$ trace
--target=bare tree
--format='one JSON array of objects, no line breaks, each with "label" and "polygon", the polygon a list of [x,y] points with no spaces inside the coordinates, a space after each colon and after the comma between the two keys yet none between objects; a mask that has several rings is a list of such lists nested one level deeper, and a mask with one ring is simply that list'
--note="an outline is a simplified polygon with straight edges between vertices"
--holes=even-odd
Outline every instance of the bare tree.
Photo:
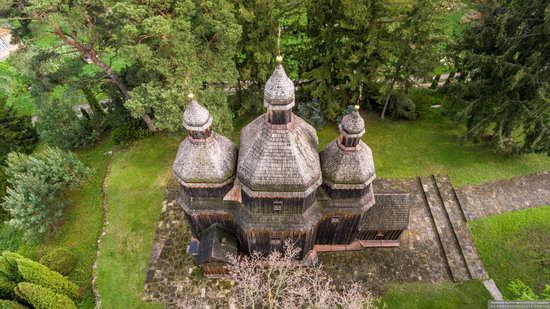
[{"label": "bare tree", "polygon": [[339,290],[330,277],[323,269],[321,264],[309,267],[299,265],[296,260],[301,250],[295,247],[290,241],[285,241],[283,252],[274,251],[267,255],[262,255],[254,252],[251,256],[231,256],[229,270],[231,278],[234,282],[232,294],[236,306],[240,308],[268,308],[272,309],[279,308],[335,308],[339,307],[353,309],[364,308],[368,309],[376,307],[376,299],[369,293],[363,290],[360,284],[355,282],[350,283]]}]

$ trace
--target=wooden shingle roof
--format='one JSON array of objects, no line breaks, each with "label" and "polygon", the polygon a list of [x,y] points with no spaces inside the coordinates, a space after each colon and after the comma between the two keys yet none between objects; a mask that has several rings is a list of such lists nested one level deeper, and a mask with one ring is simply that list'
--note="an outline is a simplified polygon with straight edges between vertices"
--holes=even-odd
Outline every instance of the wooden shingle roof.
[{"label": "wooden shingle roof", "polygon": [[237,158],[237,146],[225,137],[212,132],[211,136],[204,140],[194,140],[188,137],[181,143],[175,160],[173,166],[173,170],[176,177],[181,184],[190,188],[219,187],[226,185],[233,180],[235,174]]},{"label": "wooden shingle roof", "polygon": [[353,149],[343,149],[339,144],[339,140],[335,140],[329,143],[321,155],[321,162],[323,178],[325,183],[334,189],[361,189],[372,182],[375,177],[375,168],[371,149],[362,141]]},{"label": "wooden shingle roof", "polygon": [[[274,125],[269,123],[265,113],[242,129],[237,176],[243,190],[253,197],[266,197],[272,195],[276,197],[303,197],[318,187],[322,181],[319,155],[318,150],[318,141],[315,129],[301,118],[292,114],[292,121],[285,125]],[[284,192],[288,194],[279,194]]]},{"label": "wooden shingle roof", "polygon": [[184,112],[183,119],[183,123],[184,127],[188,130],[193,130],[198,131],[205,130],[211,126],[212,122],[212,118],[210,114],[207,109],[194,100],[188,103]]},{"label": "wooden shingle roof", "polygon": [[213,224],[202,232],[200,236],[200,240],[199,251],[197,257],[197,263],[200,264],[211,262],[216,262],[229,263],[229,256],[237,254],[238,250],[237,243],[237,238],[220,225],[218,224]]},{"label": "wooden shingle roof", "polygon": [[289,109],[293,107],[295,103],[295,88],[293,83],[291,79],[287,76],[283,66],[279,63],[276,67],[273,73],[266,83],[264,90],[264,106],[266,107],[270,106],[274,109]]},{"label": "wooden shingle roof", "polygon": [[384,193],[380,194],[375,194],[375,203],[365,214],[359,226],[359,230],[366,231],[381,231],[404,230],[408,228],[409,224],[410,200],[410,195],[406,193]]}]

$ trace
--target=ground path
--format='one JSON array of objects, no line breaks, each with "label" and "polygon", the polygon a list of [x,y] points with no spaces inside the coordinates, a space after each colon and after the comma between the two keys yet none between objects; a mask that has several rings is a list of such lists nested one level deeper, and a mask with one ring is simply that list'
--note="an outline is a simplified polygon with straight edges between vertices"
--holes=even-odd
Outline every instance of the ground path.
[{"label": "ground path", "polygon": [[101,246],[101,242],[105,233],[105,229],[107,224],[108,200],[108,195],[109,177],[111,173],[112,161],[112,151],[106,154],[110,156],[106,174],[103,183],[102,188],[103,200],[102,204],[103,212],[103,221],[100,232],[100,235],[97,241],[96,254],[95,261],[93,265],[92,280],[92,288],[94,295],[95,300],[95,304],[94,308],[99,309],[101,306],[101,300],[97,283],[97,270],[99,261]]}]

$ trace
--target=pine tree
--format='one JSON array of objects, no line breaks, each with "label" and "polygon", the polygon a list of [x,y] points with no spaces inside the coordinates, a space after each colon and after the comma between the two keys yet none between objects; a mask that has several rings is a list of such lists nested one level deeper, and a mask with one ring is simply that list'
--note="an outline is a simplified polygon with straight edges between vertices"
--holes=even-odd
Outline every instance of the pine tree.
[{"label": "pine tree", "polygon": [[491,145],[495,150],[507,152],[544,152],[550,155],[550,16],[550,2],[543,0],[526,1],[518,0],[491,0],[478,3],[477,8],[483,18],[466,29],[458,50],[461,61],[458,71],[468,77],[456,86],[456,101],[451,108],[456,119],[466,123],[467,130],[463,138],[478,141],[488,133],[491,137]]}]

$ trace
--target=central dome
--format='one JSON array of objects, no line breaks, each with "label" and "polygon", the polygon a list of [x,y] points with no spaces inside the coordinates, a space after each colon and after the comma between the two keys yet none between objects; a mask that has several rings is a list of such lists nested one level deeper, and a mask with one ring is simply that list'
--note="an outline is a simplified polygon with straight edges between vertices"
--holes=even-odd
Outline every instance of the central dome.
[{"label": "central dome", "polygon": [[[244,192],[251,197],[304,197],[310,194],[322,183],[322,179],[318,149],[318,140],[315,129],[301,118],[292,114],[292,108],[294,104],[294,87],[292,82],[287,76],[280,62],[266,84],[264,103],[268,109],[268,113],[262,115],[242,129],[237,172],[237,178]],[[274,113],[286,113],[284,117],[285,121],[272,123]]]}]

